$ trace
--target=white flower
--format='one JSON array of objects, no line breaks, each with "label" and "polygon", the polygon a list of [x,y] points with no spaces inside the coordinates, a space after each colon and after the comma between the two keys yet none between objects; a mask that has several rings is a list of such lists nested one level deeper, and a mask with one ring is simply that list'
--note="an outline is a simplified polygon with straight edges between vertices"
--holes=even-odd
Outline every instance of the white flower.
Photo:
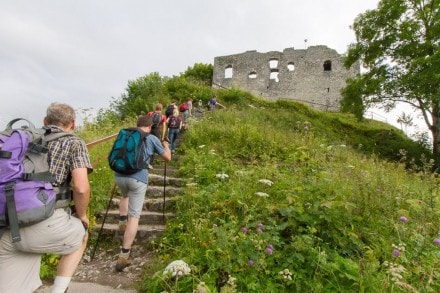
[{"label": "white flower", "polygon": [[257,192],[254,194],[260,197],[268,197],[270,196],[266,193],[262,192]]},{"label": "white flower", "polygon": [[191,270],[189,266],[184,261],[180,260],[176,260],[172,262],[164,269],[163,275],[170,275],[174,277],[177,276],[182,276],[190,274]]},{"label": "white flower", "polygon": [[204,145],[200,145],[199,148],[204,148],[206,146]]},{"label": "white flower", "polygon": [[259,182],[265,184],[269,186],[272,186],[273,184],[274,183],[270,180],[266,179],[260,179]]},{"label": "white flower", "polygon": [[222,179],[230,178],[228,177],[230,176],[224,173],[219,173],[221,174],[216,174],[216,177]]}]

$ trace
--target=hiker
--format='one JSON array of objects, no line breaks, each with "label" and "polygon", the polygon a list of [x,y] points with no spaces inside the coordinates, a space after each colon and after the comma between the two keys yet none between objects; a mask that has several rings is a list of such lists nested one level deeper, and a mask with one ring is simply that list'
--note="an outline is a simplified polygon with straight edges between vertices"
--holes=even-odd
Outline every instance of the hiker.
[{"label": "hiker", "polygon": [[[163,106],[161,103],[157,103],[155,107],[155,111],[150,111],[147,115],[152,117],[153,123],[152,127],[151,128],[151,134],[155,135],[158,139],[162,141],[165,137],[166,129],[166,119],[165,115],[162,114]],[[150,169],[154,168],[152,167],[154,160],[154,153],[151,157],[150,162],[148,168]]]},{"label": "hiker", "polygon": [[189,116],[192,117],[193,113],[193,100],[190,96],[186,102],[188,106]]},{"label": "hiker", "polygon": [[213,111],[215,110],[217,105],[218,105],[225,109],[226,107],[218,102],[217,99],[218,98],[214,95],[208,102],[208,110]]},{"label": "hiker", "polygon": [[[42,254],[46,253],[61,254],[61,258],[57,267],[57,272],[51,292],[65,292],[74,274],[81,259],[87,244],[89,220],[86,213],[90,197],[90,188],[88,176],[92,169],[87,148],[83,140],[73,135],[67,135],[48,142],[48,154],[49,172],[56,177],[54,187],[66,185],[70,189],[70,180],[72,184],[71,190],[62,194],[70,197],[57,200],[53,215],[47,219],[32,225],[20,228],[21,241],[13,243],[11,241],[11,231],[7,228],[0,239],[0,293],[32,292],[42,285],[39,274]],[[71,106],[61,103],[52,103],[47,109],[47,114],[44,120],[44,125],[48,127],[52,133],[65,132],[71,134],[75,128],[75,111]],[[71,214],[70,204],[72,198],[75,206],[75,214]]]},{"label": "hiker", "polygon": [[[124,232],[123,242],[115,268],[118,273],[131,264],[129,257],[131,248],[137,232],[139,221],[148,185],[148,169],[142,169],[134,174],[128,175],[122,174],[115,172],[115,182],[121,191],[122,195],[119,205],[119,230]],[[165,161],[170,161],[171,157],[168,140],[160,141],[155,135],[147,135],[145,142],[147,155],[151,156],[154,152],[158,153]],[[137,121],[137,129],[150,134],[153,122],[152,117],[147,115],[141,115]]]},{"label": "hiker", "polygon": [[176,100],[172,100],[170,104],[171,105],[168,105],[165,111],[165,115],[167,119],[172,115],[175,108],[177,109]]},{"label": "hiker", "polygon": [[173,115],[171,116],[167,119],[168,131],[168,138],[170,142],[170,145],[171,153],[174,154],[176,149],[176,141],[180,133],[180,131],[182,127],[182,118],[179,114],[179,110],[175,109],[174,108]]},{"label": "hiker", "polygon": [[189,112],[189,108],[187,102],[183,102],[180,106],[179,108],[180,114],[181,112],[183,122],[182,127],[185,131],[188,127]]}]

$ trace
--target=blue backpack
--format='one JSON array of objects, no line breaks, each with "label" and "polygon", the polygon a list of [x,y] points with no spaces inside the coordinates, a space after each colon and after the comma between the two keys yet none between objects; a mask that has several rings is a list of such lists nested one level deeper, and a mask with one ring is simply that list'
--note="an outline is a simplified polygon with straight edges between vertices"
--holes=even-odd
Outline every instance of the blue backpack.
[{"label": "blue backpack", "polygon": [[148,167],[149,158],[146,152],[146,138],[149,134],[136,128],[121,129],[115,141],[108,157],[108,160],[110,168],[117,173],[129,175],[137,172]]},{"label": "blue backpack", "polygon": [[[36,128],[32,123],[25,119],[19,118],[13,120],[7,124],[6,129],[0,133],[0,237],[5,228],[9,227],[11,229],[12,241],[17,242],[21,240],[19,228],[31,225],[47,219],[54,213],[57,196],[57,191],[62,190],[51,186],[55,182],[55,178],[49,171],[48,156],[48,142],[70,134],[62,132],[58,133],[50,133],[50,128]],[[25,121],[28,125],[18,129],[13,129],[13,125],[21,120]],[[63,187],[70,198],[70,191]]]}]

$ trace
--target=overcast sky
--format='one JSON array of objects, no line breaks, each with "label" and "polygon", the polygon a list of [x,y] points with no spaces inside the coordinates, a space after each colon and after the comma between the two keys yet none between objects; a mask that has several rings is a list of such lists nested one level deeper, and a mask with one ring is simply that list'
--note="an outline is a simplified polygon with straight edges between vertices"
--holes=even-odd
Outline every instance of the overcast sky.
[{"label": "overcast sky", "polygon": [[280,51],[289,47],[304,49],[307,38],[307,46],[326,45],[344,54],[349,44],[355,41],[355,34],[349,27],[357,15],[377,6],[378,0],[224,0],[220,1],[200,0],[163,0],[159,1],[139,0],[0,0],[0,129],[12,118],[21,117],[30,119],[40,126],[48,104],[55,101],[70,103],[75,109],[91,109],[95,111],[109,106],[112,97],[118,97],[124,92],[128,81],[156,71],[162,76],[178,75],[196,63],[214,63],[214,57],[241,53],[250,50],[261,52]]}]

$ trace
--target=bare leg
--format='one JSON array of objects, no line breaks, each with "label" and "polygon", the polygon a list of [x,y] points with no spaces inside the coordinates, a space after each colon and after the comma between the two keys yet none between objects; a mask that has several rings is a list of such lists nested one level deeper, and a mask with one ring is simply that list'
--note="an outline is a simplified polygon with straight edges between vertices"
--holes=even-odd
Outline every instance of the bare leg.
[{"label": "bare leg", "polygon": [[85,250],[88,238],[88,234],[87,232],[80,247],[75,251],[69,254],[65,255],[62,256],[58,265],[57,270],[57,276],[72,277],[76,270]]},{"label": "bare leg", "polygon": [[137,232],[139,220],[138,218],[133,218],[135,217],[128,216],[128,220],[127,227],[124,234],[123,244],[122,247],[126,249],[130,249],[135,238]]},{"label": "bare leg", "polygon": [[119,215],[127,215],[128,213],[128,201],[129,201],[128,197],[121,197],[119,204]]}]

